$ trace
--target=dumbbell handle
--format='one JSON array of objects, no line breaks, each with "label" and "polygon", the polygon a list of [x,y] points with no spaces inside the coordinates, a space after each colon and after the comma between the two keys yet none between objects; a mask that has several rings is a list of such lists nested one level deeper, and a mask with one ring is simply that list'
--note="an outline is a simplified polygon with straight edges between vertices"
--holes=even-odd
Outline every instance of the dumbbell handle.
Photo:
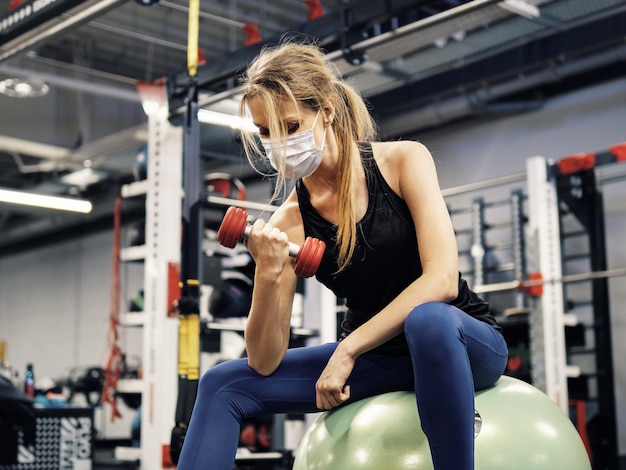
[{"label": "dumbbell handle", "polygon": [[[301,248],[301,246],[292,242],[289,242],[288,247],[289,256],[293,257],[297,257]],[[252,226],[248,224],[244,230],[244,238],[248,238],[252,230]]]}]

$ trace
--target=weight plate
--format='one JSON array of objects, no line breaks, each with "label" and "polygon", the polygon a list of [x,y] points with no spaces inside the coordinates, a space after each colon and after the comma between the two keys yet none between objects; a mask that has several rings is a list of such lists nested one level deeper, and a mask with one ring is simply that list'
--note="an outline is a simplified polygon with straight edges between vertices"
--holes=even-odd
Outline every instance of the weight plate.
[{"label": "weight plate", "polygon": [[247,223],[248,214],[244,209],[232,206],[228,208],[228,209],[218,230],[217,237],[219,243],[228,248],[234,248],[236,245],[243,237]]}]

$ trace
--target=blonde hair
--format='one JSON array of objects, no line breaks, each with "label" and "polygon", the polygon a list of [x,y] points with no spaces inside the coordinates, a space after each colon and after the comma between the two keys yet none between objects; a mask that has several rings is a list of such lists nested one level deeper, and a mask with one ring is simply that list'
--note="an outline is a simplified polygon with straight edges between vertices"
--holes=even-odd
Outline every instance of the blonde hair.
[{"label": "blonde hair", "polygon": [[[280,102],[289,101],[299,110],[307,108],[317,111],[330,101],[334,104],[335,114],[332,127],[338,146],[338,178],[337,182],[339,218],[337,236],[339,273],[348,266],[356,245],[356,219],[354,207],[355,168],[356,162],[352,154],[352,145],[373,140],[376,135],[376,127],[364,101],[358,92],[344,81],[319,48],[313,44],[286,42],[277,46],[266,46],[248,67],[246,75],[242,78],[243,92],[240,108],[241,116],[245,115],[248,102],[253,98],[262,103],[268,119],[267,126],[270,136],[279,136],[286,142],[287,131],[285,122],[281,120],[278,111]],[[242,132],[242,139],[247,157],[253,167],[262,173],[258,166],[261,151],[254,135],[249,132]],[[279,171],[275,197],[285,188],[285,180]]]}]

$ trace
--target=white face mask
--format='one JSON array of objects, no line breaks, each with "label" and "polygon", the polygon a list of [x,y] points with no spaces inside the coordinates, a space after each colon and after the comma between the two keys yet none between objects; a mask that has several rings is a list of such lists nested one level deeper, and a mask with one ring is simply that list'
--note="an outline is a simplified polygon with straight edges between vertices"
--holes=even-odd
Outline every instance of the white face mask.
[{"label": "white face mask", "polygon": [[280,171],[281,167],[279,159],[281,154],[284,153],[284,177],[292,179],[296,179],[310,176],[319,166],[322,160],[326,131],[326,127],[324,130],[323,142],[321,148],[318,148],[314,137],[313,129],[320,112],[319,110],[311,129],[289,135],[285,146],[279,139],[265,139],[261,138],[261,142],[264,148],[271,165],[275,170]]}]

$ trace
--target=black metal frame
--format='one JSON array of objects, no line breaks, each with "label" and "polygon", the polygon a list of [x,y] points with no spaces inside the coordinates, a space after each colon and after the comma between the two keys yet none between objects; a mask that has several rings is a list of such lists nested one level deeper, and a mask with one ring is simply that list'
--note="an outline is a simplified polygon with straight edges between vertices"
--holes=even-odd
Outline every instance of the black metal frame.
[{"label": "black metal frame", "polygon": [[[616,401],[614,389],[614,375],[609,297],[608,278],[596,278],[588,280],[592,283],[592,302],[593,314],[594,350],[597,385],[597,414],[588,421],[588,433],[590,440],[594,470],[614,470],[619,468],[618,458],[616,411]],[[559,199],[576,218],[585,229],[588,241],[590,268],[592,272],[607,270],[607,261],[603,196],[594,168],[574,174],[556,176],[557,189]]]}]

